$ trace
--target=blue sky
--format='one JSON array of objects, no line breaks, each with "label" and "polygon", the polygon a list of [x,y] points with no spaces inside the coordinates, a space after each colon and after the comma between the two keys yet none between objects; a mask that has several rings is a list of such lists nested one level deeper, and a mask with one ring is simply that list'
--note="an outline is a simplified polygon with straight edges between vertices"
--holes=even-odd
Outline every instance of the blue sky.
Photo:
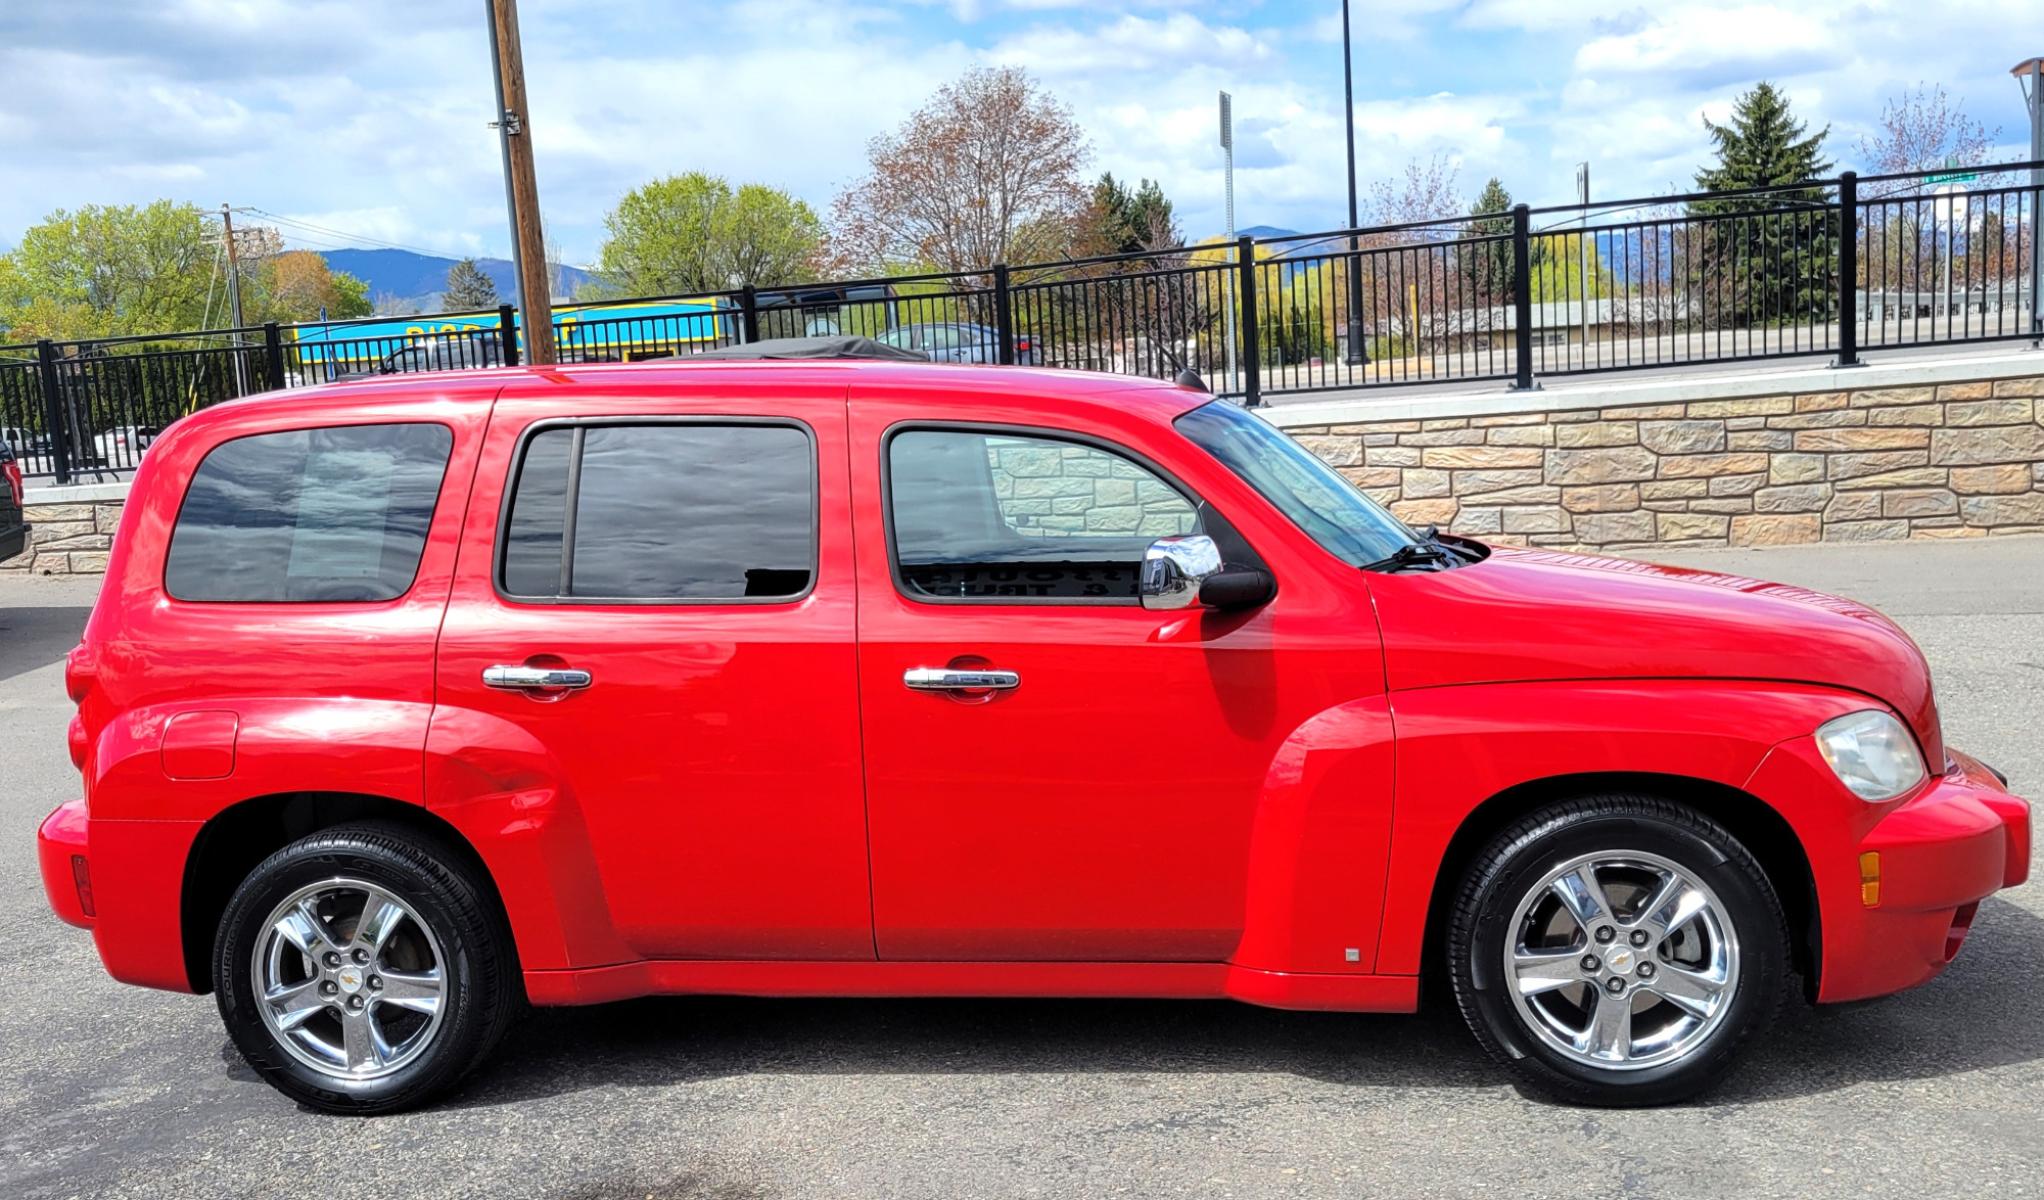
[{"label": "blue sky", "polygon": [[[1159,178],[1195,238],[1223,228],[1215,91],[1236,95],[1238,223],[1313,229],[1339,225],[1345,212],[1338,3],[1176,3],[1171,0],[931,0],[879,3],[790,0],[521,0],[542,198],[550,235],[571,262],[595,257],[605,211],[632,185],[691,168],[788,188],[827,214],[830,199],[861,172],[865,140],[900,123],[934,87],[972,64],[1021,64],[1072,108],[1091,136],[1092,171]],[[473,0],[8,0],[0,31],[0,246],[52,208],[170,198],[253,206],[302,222],[290,235],[301,246],[393,244],[441,253],[504,254],[507,245],[481,6]],[[1466,197],[1493,174],[1534,204],[1571,198],[1574,163],[1588,158],[1600,197],[1684,188],[1709,150],[1701,116],[1723,117],[1736,93],[1765,77],[1785,86],[1813,125],[1831,124],[1833,157],[1849,166],[1887,98],[1920,81],[1942,83],[2019,158],[2026,122],[2010,65],[2044,49],[2044,11],[2035,0],[1782,0],[1721,4],[1666,0],[1356,0],[1358,167],[1365,189],[1416,159],[1447,158]]]}]

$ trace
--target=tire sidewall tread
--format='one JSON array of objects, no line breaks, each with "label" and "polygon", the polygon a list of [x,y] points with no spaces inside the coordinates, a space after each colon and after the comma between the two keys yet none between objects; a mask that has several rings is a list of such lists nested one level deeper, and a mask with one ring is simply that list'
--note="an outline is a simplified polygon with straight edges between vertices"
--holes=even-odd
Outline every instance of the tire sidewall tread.
[{"label": "tire sidewall tread", "polygon": [[[1608,793],[1568,800],[1537,810],[1504,829],[1477,855],[1460,886],[1449,925],[1446,950],[1449,980],[1459,1010],[1484,1049],[1528,1088],[1568,1103],[1601,1107],[1639,1107],[1676,1103],[1696,1097],[1720,1083],[1738,1063],[1740,1050],[1774,1021],[1789,991],[1790,943],[1786,914],[1773,886],[1753,855],[1721,824],[1693,808],[1652,794]],[[1598,850],[1651,852],[1678,862],[1715,892],[1740,942],[1741,971],[1731,1010],[1703,1047],[1669,1064],[1630,1071],[1600,1071],[1561,1056],[1526,1028],[1503,984],[1502,953],[1516,907],[1529,888],[1561,861]]]},{"label": "tire sidewall tread", "polygon": [[[448,1091],[495,1046],[516,1014],[519,995],[516,956],[498,903],[457,854],[415,831],[381,823],[358,823],[329,828],[290,843],[259,863],[239,885],[224,910],[214,940],[212,971],[216,1002],[231,1039],[249,1066],[269,1084],[309,1107],[334,1113],[372,1115],[412,1108]],[[293,890],[338,875],[358,877],[395,890],[430,926],[439,945],[446,988],[441,1023],[424,1055],[390,1076],[357,1082],[337,1079],[307,1066],[278,1045],[261,1016],[249,969],[268,914]]]}]

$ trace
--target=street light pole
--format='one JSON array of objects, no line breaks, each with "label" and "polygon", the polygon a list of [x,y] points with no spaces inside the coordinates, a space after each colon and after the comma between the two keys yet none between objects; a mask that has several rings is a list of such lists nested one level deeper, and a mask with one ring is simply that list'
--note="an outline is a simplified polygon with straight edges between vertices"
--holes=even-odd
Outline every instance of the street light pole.
[{"label": "street light pole", "polygon": [[[2044,348],[2044,168],[2033,167],[2031,171],[2030,258],[2030,276],[2033,346]],[[2030,127],[2030,159],[2034,162],[2044,159],[2044,56],[2029,59],[2013,68],[2011,73],[2018,79],[2026,100]]]},{"label": "street light pole", "polygon": [[[1237,242],[1233,176],[1232,99],[1228,91],[1219,91],[1220,144],[1224,151],[1224,170],[1227,234],[1231,259]],[[1231,392],[1237,389],[1236,299],[1233,281],[1239,272],[1229,272],[1224,287],[1228,295],[1224,317],[1224,333],[1227,381],[1223,390]]]},{"label": "street light pole", "polygon": [[1356,168],[1349,0],[1342,0],[1342,28],[1344,55],[1344,106],[1346,130],[1349,244],[1347,324],[1348,343],[1345,358],[1349,365],[1366,365],[1369,361],[1363,341],[1362,278],[1358,238],[1354,232],[1359,224]]}]

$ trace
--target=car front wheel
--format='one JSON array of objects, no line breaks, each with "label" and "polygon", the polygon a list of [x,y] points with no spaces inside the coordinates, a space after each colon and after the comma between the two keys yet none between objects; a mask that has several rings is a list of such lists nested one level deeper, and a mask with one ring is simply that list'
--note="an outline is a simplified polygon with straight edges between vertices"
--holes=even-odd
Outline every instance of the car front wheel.
[{"label": "car front wheel", "polygon": [[325,830],[284,847],[254,868],[229,901],[216,938],[213,973],[217,1002],[228,1032],[247,1063],[270,1084],[303,1103],[326,1111],[366,1115],[413,1107],[447,1090],[495,1045],[516,1010],[515,956],[491,896],[460,857],[395,827],[367,824]]},{"label": "car front wheel", "polygon": [[1498,835],[1478,856],[1461,889],[1449,932],[1449,972],[1457,1002],[1475,1034],[1491,1055],[1534,1089],[1569,1102],[1611,1106],[1663,1105],[1693,1097],[1718,1082],[1734,1064],[1739,1047],[1770,1024],[1785,994],[1790,962],[1787,926],[1780,900],[1758,862],[1723,826],[1690,808],[1653,796],[1609,795],[1574,800],[1536,812]]}]

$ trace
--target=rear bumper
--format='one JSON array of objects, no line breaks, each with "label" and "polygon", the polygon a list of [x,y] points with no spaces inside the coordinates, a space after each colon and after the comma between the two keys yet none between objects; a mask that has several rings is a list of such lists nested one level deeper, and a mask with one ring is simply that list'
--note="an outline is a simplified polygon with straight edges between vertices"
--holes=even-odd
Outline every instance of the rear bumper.
[{"label": "rear bumper", "polygon": [[[19,554],[25,549],[29,526],[18,525],[11,528],[0,530],[0,561],[7,560]],[[0,486],[5,486],[3,482]]]},{"label": "rear bumper", "polygon": [[[1999,890],[2020,885],[2029,875],[2031,852],[2031,815],[2029,803],[2007,792],[2000,778],[1972,758],[1953,752],[1953,770],[1933,780],[1910,799],[1886,811],[1828,868],[1842,886],[1825,887],[1823,870],[1818,872],[1823,946],[1819,999],[1828,1002],[1867,998],[1906,989],[1933,979],[1954,959],[1965,939],[1980,901]],[[1861,888],[1862,864],[1878,872],[1878,889],[1871,897]],[[1878,863],[1862,858],[1877,853]]]},{"label": "rear bumper", "polygon": [[194,990],[185,966],[180,910],[184,866],[200,824],[196,822],[89,819],[84,800],[74,800],[52,811],[38,830],[38,856],[46,897],[59,919],[91,931],[104,966],[114,978],[133,984],[182,991]]},{"label": "rear bumper", "polygon": [[46,897],[57,916],[68,924],[89,929],[95,922],[95,907],[90,900],[87,834],[87,815],[84,801],[80,799],[64,804],[50,813],[38,829],[38,855]]}]

